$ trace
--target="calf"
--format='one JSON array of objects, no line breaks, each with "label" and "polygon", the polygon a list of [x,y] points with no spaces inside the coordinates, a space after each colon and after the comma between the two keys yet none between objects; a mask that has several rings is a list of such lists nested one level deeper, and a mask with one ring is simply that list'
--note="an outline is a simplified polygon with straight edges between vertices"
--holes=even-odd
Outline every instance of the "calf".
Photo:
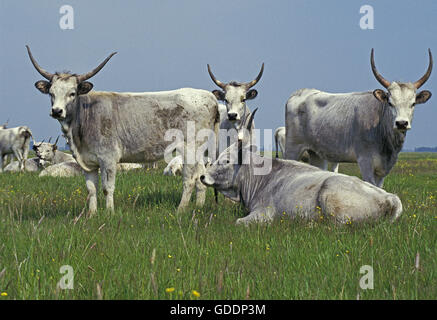
[{"label": "calf", "polygon": [[[292,160],[270,159],[262,157],[254,152],[247,139],[238,141],[238,152],[233,152],[237,146],[233,146],[225,150],[200,179],[205,185],[213,187],[227,197],[240,202],[248,209],[249,215],[236,221],[247,225],[251,222],[269,222],[276,218],[286,215],[292,218],[299,216],[310,219],[318,218],[322,215],[335,221],[344,223],[388,216],[393,220],[399,217],[402,211],[402,204],[398,197],[358,178],[322,170],[313,166]],[[272,169],[267,175],[254,175],[255,163],[261,163],[267,160],[272,162]]]}]

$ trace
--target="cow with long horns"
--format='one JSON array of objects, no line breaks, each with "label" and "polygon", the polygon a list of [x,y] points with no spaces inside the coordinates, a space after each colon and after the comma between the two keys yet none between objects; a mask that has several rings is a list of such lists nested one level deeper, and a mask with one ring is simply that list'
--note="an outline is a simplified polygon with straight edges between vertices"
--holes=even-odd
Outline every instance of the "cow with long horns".
[{"label": "cow with long horns", "polygon": [[402,148],[407,132],[411,127],[414,109],[416,105],[425,103],[431,96],[431,92],[426,90],[420,92],[416,92],[429,78],[432,70],[433,62],[431,51],[429,49],[429,63],[427,71],[418,81],[411,83],[391,82],[382,77],[375,67],[373,48],[371,54],[371,65],[374,76],[388,91],[377,89],[372,92],[364,92],[333,94],[313,89],[301,89],[292,94],[286,104],[286,136],[285,159],[299,160],[302,154],[307,150],[310,155],[310,163],[321,168],[326,167],[326,160],[333,162],[357,162],[364,180],[382,188],[384,179],[396,163],[398,155]]},{"label": "cow with long horns", "polygon": [[261,78],[264,70],[264,62],[257,77],[252,81],[243,83],[232,81],[228,83],[223,83],[216,78],[212,72],[209,63],[207,66],[209,75],[215,84],[223,90],[213,90],[212,92],[218,100],[223,101],[226,105],[228,121],[238,130],[238,129],[243,127],[244,122],[250,113],[250,111],[246,104],[246,101],[254,99],[258,94],[257,89],[250,89],[257,84]]},{"label": "cow with long horns", "polygon": [[[82,75],[63,73],[49,73],[40,67],[27,47],[28,53],[33,66],[47,81],[42,80],[35,83],[36,88],[45,94],[49,94],[51,99],[51,116],[59,121],[63,132],[67,137],[70,148],[76,160],[85,172],[86,184],[89,195],[89,213],[96,212],[97,206],[98,170],[100,167],[103,192],[106,197],[106,209],[114,209],[113,198],[116,175],[116,164],[120,162],[132,163],[153,162],[163,158],[167,147],[172,143],[164,133],[173,128],[185,134],[190,122],[195,126],[195,137],[201,129],[218,130],[218,120],[217,101],[212,93],[205,90],[186,88],[171,91],[134,93],[104,92],[91,91],[93,84],[87,81],[101,70],[115,53],[110,54],[96,69]],[[206,187],[195,179],[203,164],[185,162],[183,172],[183,193],[178,209],[183,209],[188,205],[192,192],[196,187],[197,194],[196,205],[204,205]],[[191,142],[197,150],[205,142],[196,140]],[[186,134],[184,139],[188,141]]]},{"label": "cow with long horns", "polygon": [[[251,142],[250,136],[244,134],[243,138],[220,154],[218,158],[206,171],[200,178],[204,184],[214,188],[230,199],[241,202],[250,214],[237,220],[237,224],[247,224],[255,222],[263,222],[267,223],[282,217],[313,219],[324,217],[339,223],[346,223],[354,221],[376,220],[383,217],[387,217],[394,221],[402,214],[402,203],[398,197],[355,177],[326,171],[297,161],[278,159],[269,159],[258,154]],[[264,161],[272,161],[271,170],[266,174],[257,174],[257,166]],[[249,125],[253,120],[256,110],[250,116]],[[250,132],[250,124],[246,132]]]},{"label": "cow with long horns", "polygon": [[51,136],[48,142],[44,142],[44,140],[40,142],[33,145],[33,149],[37,157],[38,157],[40,166],[44,167],[48,163],[52,164],[56,164],[68,161],[74,160],[73,156],[64,152],[58,150],[57,146],[59,135],[53,145],[51,142]]}]

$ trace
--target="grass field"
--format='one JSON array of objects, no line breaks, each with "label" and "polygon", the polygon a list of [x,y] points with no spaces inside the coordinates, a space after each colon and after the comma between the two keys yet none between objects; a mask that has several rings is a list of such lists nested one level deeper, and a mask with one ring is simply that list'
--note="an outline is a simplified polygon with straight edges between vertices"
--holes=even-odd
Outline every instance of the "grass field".
[{"label": "grass field", "polygon": [[[112,213],[99,209],[98,214],[90,219],[86,217],[86,189],[83,177],[67,178],[40,178],[35,174],[0,174],[0,301],[6,299],[279,299],[356,299],[358,294],[360,299],[437,299],[437,154],[404,153],[386,180],[384,189],[399,195],[405,209],[400,219],[394,225],[386,221],[369,224],[338,226],[323,220],[312,222],[283,219],[269,225],[235,226],[235,220],[245,214],[240,205],[228,202],[221,195],[219,206],[214,203],[212,190],[208,191],[206,206],[197,210],[194,204],[181,215],[175,213],[181,194],[181,178],[162,176],[163,162],[158,170],[138,171],[118,174],[115,195],[116,210]],[[74,273],[74,290],[62,290],[56,286],[63,275],[59,272],[62,265],[72,266]],[[360,267],[368,264],[374,269],[374,289],[361,290],[359,283],[361,276]],[[359,176],[356,165],[340,164],[340,172]],[[103,195],[99,194],[99,208],[104,205]]]}]

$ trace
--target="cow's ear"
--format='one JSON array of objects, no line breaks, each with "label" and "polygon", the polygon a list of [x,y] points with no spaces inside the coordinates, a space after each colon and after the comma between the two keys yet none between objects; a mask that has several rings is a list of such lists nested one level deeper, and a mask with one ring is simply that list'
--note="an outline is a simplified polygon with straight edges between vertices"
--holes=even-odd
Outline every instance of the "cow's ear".
[{"label": "cow's ear", "polygon": [[373,94],[377,100],[384,103],[388,102],[388,96],[385,91],[384,91],[380,89],[377,89],[373,91]]},{"label": "cow's ear", "polygon": [[34,151],[37,151],[37,149],[36,145],[33,145],[32,148]]},{"label": "cow's ear", "polygon": [[53,147],[53,151],[56,151],[57,149],[57,145],[53,145],[52,149]]},{"label": "cow's ear", "polygon": [[44,80],[40,80],[35,83],[35,87],[42,93],[44,94],[48,94],[49,92],[50,86],[51,86],[50,82]]},{"label": "cow's ear", "polygon": [[431,96],[432,95],[430,91],[427,90],[423,90],[425,91],[422,91],[416,95],[416,104],[420,104],[424,103],[429,100],[429,99]]},{"label": "cow's ear", "polygon": [[93,86],[92,82],[84,81],[78,84],[78,93],[79,95],[86,94],[90,91],[92,90]]},{"label": "cow's ear", "polygon": [[255,98],[256,97],[258,93],[257,90],[253,89],[249,90],[246,94],[246,100],[250,100]]},{"label": "cow's ear", "polygon": [[225,99],[225,93],[223,91],[219,90],[213,90],[212,92],[216,98],[217,100],[224,101]]}]

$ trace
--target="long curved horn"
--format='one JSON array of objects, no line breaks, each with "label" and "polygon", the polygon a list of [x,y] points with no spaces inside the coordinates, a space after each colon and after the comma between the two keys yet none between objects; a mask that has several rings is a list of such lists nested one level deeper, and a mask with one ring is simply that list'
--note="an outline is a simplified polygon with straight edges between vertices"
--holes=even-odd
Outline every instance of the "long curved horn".
[{"label": "long curved horn", "polygon": [[432,70],[433,64],[433,60],[432,56],[431,51],[432,50],[428,49],[429,57],[429,65],[427,70],[424,76],[414,83],[414,86],[418,89],[427,81],[430,76]]},{"label": "long curved horn", "polygon": [[54,144],[56,146],[59,139],[59,134]]},{"label": "long curved horn", "polygon": [[252,125],[255,114],[257,112],[258,108],[257,108],[250,114],[248,123],[246,129],[250,131],[248,132],[251,132]]},{"label": "long curved horn", "polygon": [[250,82],[246,83],[246,87],[249,88],[253,87],[260,79],[262,76],[264,68],[264,63],[262,63],[262,66],[260,71],[258,75],[255,79]]},{"label": "long curved horn", "polygon": [[112,57],[112,56],[116,54],[118,52],[114,52],[108,56],[101,64],[91,71],[87,73],[77,76],[77,79],[79,83],[88,79],[92,77],[99,72]]},{"label": "long curved horn", "polygon": [[372,47],[371,54],[371,63],[372,71],[375,77],[381,84],[383,86],[386,88],[387,88],[390,86],[390,82],[383,78],[381,74],[377,71],[374,60],[374,50]]},{"label": "long curved horn", "polygon": [[54,74],[48,72],[39,66],[35,59],[34,59],[32,54],[28,45],[26,45],[29,57],[33,65],[38,72],[45,78],[50,81],[51,81],[54,75]]},{"label": "long curved horn", "polygon": [[209,64],[207,64],[208,72],[211,78],[216,85],[223,89],[224,89],[226,84],[225,84],[218,80],[216,78],[213,74],[212,72]]}]

